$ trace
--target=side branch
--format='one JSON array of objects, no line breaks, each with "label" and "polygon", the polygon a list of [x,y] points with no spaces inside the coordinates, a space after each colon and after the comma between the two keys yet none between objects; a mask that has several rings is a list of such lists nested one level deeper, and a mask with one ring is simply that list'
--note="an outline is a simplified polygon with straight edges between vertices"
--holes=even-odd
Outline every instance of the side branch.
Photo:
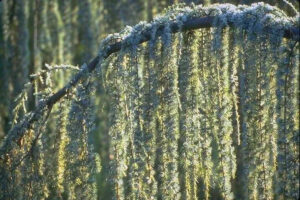
[{"label": "side branch", "polygon": [[[119,51],[123,47],[127,47],[133,44],[127,43],[126,38],[125,40],[114,43],[104,48],[101,53],[102,57],[98,56],[93,59],[87,66],[87,67],[78,72],[68,84],[51,96],[44,101],[39,103],[34,111],[24,120],[13,128],[5,139],[0,149],[0,160],[5,160],[5,158],[9,156],[11,151],[13,147],[13,143],[17,143],[23,138],[25,134],[28,129],[32,128],[33,123],[39,120],[47,110],[51,110],[54,104],[67,94],[68,94],[71,89],[78,84],[78,82],[82,80],[86,72],[92,72],[96,67],[102,60],[108,58],[112,54]],[[170,27],[172,33],[196,29],[213,27],[214,23],[215,17],[211,16],[205,17],[190,17],[185,20],[180,22],[172,21],[169,23]],[[144,42],[149,41],[151,38],[152,27],[150,26],[141,31],[137,38],[136,44],[140,44]],[[284,37],[294,40],[299,41],[299,31],[298,27],[293,27],[288,29],[284,30]],[[166,24],[159,25],[156,34],[156,38],[162,35]],[[233,26],[233,22],[228,22],[229,26]]]}]

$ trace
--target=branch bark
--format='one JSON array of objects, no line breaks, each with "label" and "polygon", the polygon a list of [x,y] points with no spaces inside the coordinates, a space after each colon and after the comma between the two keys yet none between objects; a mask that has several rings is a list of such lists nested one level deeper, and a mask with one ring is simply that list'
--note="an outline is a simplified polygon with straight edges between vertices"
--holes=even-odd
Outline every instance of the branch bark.
[{"label": "branch bark", "polygon": [[[36,109],[35,109],[27,120],[25,120],[13,128],[5,139],[0,149],[0,159],[4,159],[8,156],[11,151],[13,147],[12,143],[18,143],[24,136],[27,130],[31,128],[34,122],[38,120],[42,116],[45,111],[52,108],[52,106],[68,93],[70,89],[77,85],[80,80],[82,80],[86,71],[82,71],[78,72],[68,84],[51,96],[43,102],[39,103]],[[192,17],[188,19],[180,25],[179,23],[175,21],[170,23],[170,28],[172,33],[203,28],[208,28],[214,26],[214,17],[210,16],[205,17]],[[106,47],[101,54],[105,60],[107,58],[112,54],[119,51],[124,45],[124,41],[119,41]],[[284,30],[284,37],[294,40],[299,41],[299,27],[293,27],[288,29]],[[137,42],[139,44],[151,40],[151,26],[142,31],[139,38]],[[101,59],[98,54],[87,66],[88,72],[93,72],[96,67]],[[164,23],[158,27],[156,34],[157,38],[163,34],[164,27]],[[232,21],[229,25],[230,26],[234,25]]]}]

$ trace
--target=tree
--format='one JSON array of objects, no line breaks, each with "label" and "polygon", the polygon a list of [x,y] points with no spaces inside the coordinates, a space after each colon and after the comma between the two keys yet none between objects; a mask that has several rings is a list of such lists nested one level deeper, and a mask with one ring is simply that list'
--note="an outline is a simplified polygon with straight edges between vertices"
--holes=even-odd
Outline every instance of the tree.
[{"label": "tree", "polygon": [[[120,33],[110,35],[101,42],[99,53],[89,64],[82,65],[80,69],[69,65],[52,66],[47,64],[45,69],[33,75],[18,99],[15,114],[24,115],[13,127],[2,143],[0,155],[1,198],[7,199],[22,198],[97,199],[97,190],[94,176],[99,172],[99,160],[93,149],[92,134],[94,130],[96,110],[94,94],[101,78],[101,86],[106,90],[110,100],[109,147],[111,187],[114,199],[234,199],[239,197],[247,199],[299,198],[299,184],[297,171],[299,152],[298,139],[299,123],[295,109],[297,105],[298,71],[298,58],[299,22],[275,7],[260,3],[249,6],[234,6],[230,4],[221,4],[208,7],[194,6],[187,7],[180,5],[171,7],[160,17],[149,23],[142,22],[133,27],[127,27]],[[54,93],[56,75],[67,70],[76,72],[63,88]],[[27,113],[27,99],[33,87],[35,91],[36,107],[32,112]],[[94,38],[88,27],[79,27],[78,32],[79,38]],[[86,0],[80,8],[79,15],[82,10],[90,8],[90,2]],[[57,127],[55,135],[46,130]],[[239,186],[233,184],[240,181],[245,183]],[[54,6],[52,13],[57,13],[58,8]],[[58,34],[58,43],[64,35]],[[78,52],[90,54],[87,49]],[[87,26],[90,22],[86,22],[83,14],[82,19]],[[46,123],[55,123],[50,128]],[[56,14],[56,21],[61,18]]]}]

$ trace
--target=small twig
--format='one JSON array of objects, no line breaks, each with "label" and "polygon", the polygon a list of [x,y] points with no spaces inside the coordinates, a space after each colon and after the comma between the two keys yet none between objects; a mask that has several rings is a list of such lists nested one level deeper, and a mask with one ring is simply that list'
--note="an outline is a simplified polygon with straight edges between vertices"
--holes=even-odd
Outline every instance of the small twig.
[{"label": "small twig", "polygon": [[296,17],[297,14],[298,16],[298,12],[294,5],[287,0],[283,0],[283,1],[287,6],[288,4],[288,8],[289,6],[294,13]]}]

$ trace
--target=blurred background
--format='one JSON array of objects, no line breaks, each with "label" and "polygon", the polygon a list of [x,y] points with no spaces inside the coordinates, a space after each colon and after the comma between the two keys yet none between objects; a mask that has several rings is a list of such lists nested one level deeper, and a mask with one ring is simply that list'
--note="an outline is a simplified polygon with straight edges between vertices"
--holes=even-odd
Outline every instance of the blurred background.
[{"label": "blurred background", "polygon": [[[215,3],[249,4],[260,1],[249,0],[132,0],[2,0],[0,3],[0,62],[0,142],[9,131],[13,115],[13,109],[15,105],[15,99],[27,82],[30,81],[30,75],[44,68],[46,63],[51,65],[58,64],[70,64],[79,66],[90,61],[98,52],[98,46],[103,38],[110,33],[118,32],[123,29],[126,25],[134,25],[141,21],[151,21],[154,16],[162,12],[167,7],[176,3],[197,4],[202,4],[207,5]],[[108,171],[108,162],[110,158],[108,151],[109,144],[108,131],[108,100],[103,88],[99,87],[96,92],[96,108],[98,109],[96,119],[96,129],[94,132],[94,142],[96,151],[100,154],[102,167],[101,172],[97,178],[99,189],[99,195],[104,199],[110,199],[111,193],[107,179]],[[59,74],[55,77],[54,92],[63,86],[71,75],[65,72]],[[281,8],[292,16],[292,10],[284,0],[266,0],[264,2]],[[47,129],[50,136],[55,130],[55,123],[51,123],[51,120],[56,120],[50,118]],[[36,103],[32,95],[29,99],[29,107],[31,110],[35,107]],[[289,0],[297,9],[299,5],[299,0]]]}]

